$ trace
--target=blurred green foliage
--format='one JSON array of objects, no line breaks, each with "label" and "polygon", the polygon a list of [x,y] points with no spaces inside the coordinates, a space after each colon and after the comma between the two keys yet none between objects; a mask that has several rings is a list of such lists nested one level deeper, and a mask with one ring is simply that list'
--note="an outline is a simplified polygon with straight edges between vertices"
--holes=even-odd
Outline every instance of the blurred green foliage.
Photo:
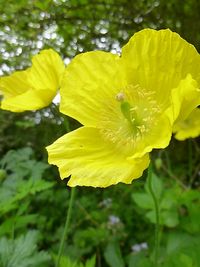
[{"label": "blurred green foliage", "polygon": [[[129,186],[121,184],[104,189],[86,188],[78,188],[68,240],[65,244],[64,254],[61,259],[60,267],[88,267],[99,266],[122,267],[153,267],[152,258],[154,251],[154,234],[155,215],[153,202],[147,184],[145,175]],[[0,182],[0,255],[2,259],[1,267],[11,266],[22,266],[52,266],[57,257],[58,248],[64,225],[65,215],[69,201],[69,192],[66,188],[65,181],[61,183],[56,182],[54,169],[41,160],[36,160],[35,154],[29,146],[16,150],[9,150],[0,161],[0,169],[2,174]],[[178,180],[177,169],[173,167],[175,178],[171,178],[164,172],[166,164],[162,154],[159,158],[161,162],[159,169],[155,168],[153,175],[153,187],[160,204],[161,232],[161,245],[159,262],[166,267],[177,266],[199,266],[200,225],[199,209],[200,205],[200,196],[198,188],[192,188],[185,175],[185,180]],[[94,262],[92,255],[96,255],[96,266]],[[186,168],[182,168],[182,174],[186,174]],[[14,251],[11,258],[9,251]]]},{"label": "blurred green foliage", "polygon": [[[66,213],[69,202],[70,189],[66,187],[66,181],[61,181],[57,169],[48,165],[45,147],[68,131],[75,129],[79,126],[78,122],[59,113],[56,104],[35,112],[25,112],[21,114],[0,111],[0,267],[54,266],[57,256],[60,239],[63,232]],[[58,51],[67,62],[78,53],[96,49],[119,52],[121,47],[135,31],[148,27],[157,29],[169,27],[200,49],[200,2],[196,0],[181,1],[177,0],[79,0],[20,0],[16,1],[0,0],[0,72],[5,74],[15,69],[22,69],[30,64],[30,57],[43,48],[52,47]],[[77,188],[75,204],[68,240],[65,244],[64,252],[61,259],[60,267],[107,267],[153,267],[155,213],[152,199],[146,184],[146,172],[144,176],[128,186],[121,184],[104,189],[84,188]],[[168,148],[162,151],[155,151],[153,155],[154,163],[153,187],[160,204],[161,230],[161,245],[159,263],[164,267],[199,267],[200,229],[200,196],[199,192],[200,182],[200,152],[199,139],[180,142],[173,140]]]}]

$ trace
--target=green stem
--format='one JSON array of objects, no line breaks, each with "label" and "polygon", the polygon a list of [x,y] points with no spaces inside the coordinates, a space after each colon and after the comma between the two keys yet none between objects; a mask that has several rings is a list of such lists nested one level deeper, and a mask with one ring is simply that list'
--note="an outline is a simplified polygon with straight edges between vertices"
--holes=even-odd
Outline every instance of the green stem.
[{"label": "green stem", "polygon": [[154,259],[154,267],[156,267],[158,266],[159,248],[159,215],[159,208],[158,201],[152,187],[152,165],[151,163],[148,169],[148,178],[147,178],[149,190],[151,195],[152,196],[155,208],[156,217],[155,234],[155,242]]},{"label": "green stem", "polygon": [[192,181],[191,181],[193,166],[193,157],[192,144],[191,140],[188,140],[188,151],[189,149],[188,158],[189,156],[188,163],[188,172],[190,184],[191,187],[192,185]]},{"label": "green stem", "polygon": [[56,265],[56,267],[59,267],[60,261],[61,256],[63,251],[64,243],[67,238],[68,233],[69,229],[70,219],[71,221],[72,209],[74,201],[75,192],[75,188],[73,188],[72,187],[71,192],[70,198],[69,205],[67,213],[66,220],[63,233],[61,239],[59,249]]}]

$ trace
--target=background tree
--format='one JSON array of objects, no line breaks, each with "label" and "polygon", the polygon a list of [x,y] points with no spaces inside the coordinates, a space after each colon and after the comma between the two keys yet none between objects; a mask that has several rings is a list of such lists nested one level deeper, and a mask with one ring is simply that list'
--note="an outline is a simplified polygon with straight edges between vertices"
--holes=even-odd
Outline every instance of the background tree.
[{"label": "background tree", "polygon": [[118,52],[120,48],[129,38],[133,33],[147,27],[156,29],[169,28],[179,33],[185,39],[193,44],[199,49],[200,37],[200,4],[198,0],[190,0],[186,1],[174,0],[167,1],[163,0],[80,0],[21,0],[17,1],[7,0],[0,0],[0,33],[1,39],[0,46],[1,56],[0,60],[1,72],[7,73],[14,68],[20,69],[28,65],[30,55],[36,53],[41,49],[48,47],[52,47],[61,53],[66,62],[78,53],[96,49],[102,49],[108,51]]}]

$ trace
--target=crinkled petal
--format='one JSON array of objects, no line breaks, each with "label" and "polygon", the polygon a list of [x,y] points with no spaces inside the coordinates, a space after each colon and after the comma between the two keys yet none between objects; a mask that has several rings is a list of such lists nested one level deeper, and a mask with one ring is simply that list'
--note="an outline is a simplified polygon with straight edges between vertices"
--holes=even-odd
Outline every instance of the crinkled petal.
[{"label": "crinkled petal", "polygon": [[193,45],[189,44],[176,33],[170,31],[169,29],[156,31],[151,29],[145,29],[135,34],[123,48],[122,51],[122,60],[126,66],[127,79],[131,85],[131,83],[137,83],[143,88],[156,92],[157,100],[162,103],[169,104],[169,99],[172,89],[178,87],[180,80],[185,79],[188,73],[200,84],[200,56]]},{"label": "crinkled petal", "polygon": [[65,178],[71,175],[68,185],[73,187],[78,185],[82,186],[105,187],[121,182],[129,184],[135,179],[141,176],[144,170],[148,167],[149,161],[148,155],[146,155],[142,158],[138,159],[126,159],[129,155],[130,151],[124,150],[123,147],[117,148],[111,143],[103,139],[98,129],[86,127],[81,127],[79,129],[69,133],[60,138],[51,145],[47,147],[47,149],[49,156],[49,163],[58,166],[61,178]]},{"label": "crinkled petal", "polygon": [[[109,99],[115,99],[116,94],[121,91],[124,86],[125,79],[123,78],[124,72],[119,70],[120,66],[120,56],[109,53],[100,51],[95,51],[93,52],[84,53],[75,57],[72,61],[66,68],[61,86],[60,92],[61,96],[60,111],[65,114],[74,118],[86,126],[90,127],[98,125],[101,119],[101,114],[104,110],[109,108]],[[107,101],[108,105],[106,105]]]},{"label": "crinkled petal", "polygon": [[200,109],[196,108],[191,113],[185,120],[175,124],[173,130],[175,134],[175,138],[178,140],[184,140],[188,138],[194,138],[199,136],[200,134]]},{"label": "crinkled petal", "polygon": [[49,50],[44,50],[40,52],[41,53],[33,57],[32,62],[32,67],[30,70],[29,77],[29,81],[32,86],[37,89],[38,88],[39,89],[52,88],[56,92],[60,84],[63,77],[63,73],[65,68],[64,63],[58,53],[51,49],[47,49]]},{"label": "crinkled petal", "polygon": [[38,54],[33,57],[32,62],[32,66],[24,71],[18,71],[8,76],[0,78],[0,91],[2,91],[4,98],[3,97],[1,108],[16,112],[22,112],[20,111],[39,109],[49,105],[49,104],[55,96],[59,87],[65,67],[63,62],[59,55],[51,49],[41,51],[39,54]]},{"label": "crinkled petal", "polygon": [[178,87],[173,89],[171,93],[171,104],[167,110],[166,113],[169,117],[171,121],[172,124],[176,123],[175,124],[185,120],[190,113],[200,104],[200,91],[199,87],[197,83],[192,77],[189,73],[186,78],[180,81]]}]

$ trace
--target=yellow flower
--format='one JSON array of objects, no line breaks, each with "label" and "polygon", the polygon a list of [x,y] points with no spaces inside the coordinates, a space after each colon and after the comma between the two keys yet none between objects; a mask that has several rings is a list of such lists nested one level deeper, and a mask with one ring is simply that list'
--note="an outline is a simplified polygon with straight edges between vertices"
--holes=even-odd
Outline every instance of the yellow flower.
[{"label": "yellow flower", "polygon": [[188,138],[194,138],[200,135],[200,109],[196,108],[191,113],[186,119],[175,125],[173,130],[175,134],[175,138],[179,140],[184,140]]},{"label": "yellow flower", "polygon": [[148,154],[155,148],[165,148],[169,143],[171,138],[173,125],[184,119],[200,102],[200,93],[198,89],[200,78],[200,56],[193,46],[189,44],[177,34],[167,30],[158,31],[147,29],[135,34],[123,48],[121,56],[99,51],[84,53],[75,57],[66,69],[61,86],[61,112],[78,120],[84,126],[79,129],[65,135],[47,148],[49,155],[49,163],[59,166],[61,178],[71,176],[68,185],[73,186],[80,185],[104,187],[121,182],[131,183],[133,179],[140,177],[144,169],[148,168],[149,160]]},{"label": "yellow flower", "polygon": [[32,66],[26,70],[22,71],[17,71],[9,76],[1,77],[0,80],[0,90],[3,96],[3,99],[1,103],[1,108],[7,110],[15,112],[20,112],[28,110],[34,110],[42,108],[49,105],[55,96],[60,85],[61,78],[64,71],[64,64],[62,60],[58,54],[51,49],[43,50],[32,58]]}]

